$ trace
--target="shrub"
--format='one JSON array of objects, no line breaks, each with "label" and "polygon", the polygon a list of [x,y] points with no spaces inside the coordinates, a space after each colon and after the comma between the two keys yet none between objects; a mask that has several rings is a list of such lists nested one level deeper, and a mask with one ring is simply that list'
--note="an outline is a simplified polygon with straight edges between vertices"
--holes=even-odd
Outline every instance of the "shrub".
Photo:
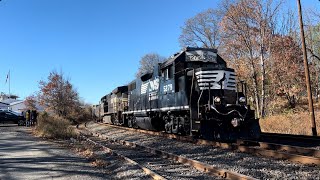
[{"label": "shrub", "polygon": [[92,116],[91,109],[87,107],[83,107],[85,108],[79,108],[75,109],[66,116],[67,119],[74,124],[82,123],[85,122],[90,121],[92,120]]},{"label": "shrub", "polygon": [[70,121],[60,117],[52,116],[45,112],[42,112],[38,117],[37,125],[36,127],[36,131],[40,136],[49,138],[60,139],[65,139],[73,137],[76,137],[76,133],[75,133]]}]

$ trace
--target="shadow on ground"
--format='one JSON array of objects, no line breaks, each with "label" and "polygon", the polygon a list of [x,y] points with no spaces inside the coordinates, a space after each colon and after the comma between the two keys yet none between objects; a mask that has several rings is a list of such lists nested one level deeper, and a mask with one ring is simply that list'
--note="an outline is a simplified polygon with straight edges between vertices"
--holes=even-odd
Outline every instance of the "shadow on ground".
[{"label": "shadow on ground", "polygon": [[53,179],[107,179],[107,175],[102,171],[91,166],[87,159],[77,156],[70,151],[57,146],[55,144],[43,141],[28,134],[26,128],[16,126],[6,125],[0,127],[0,179]]}]

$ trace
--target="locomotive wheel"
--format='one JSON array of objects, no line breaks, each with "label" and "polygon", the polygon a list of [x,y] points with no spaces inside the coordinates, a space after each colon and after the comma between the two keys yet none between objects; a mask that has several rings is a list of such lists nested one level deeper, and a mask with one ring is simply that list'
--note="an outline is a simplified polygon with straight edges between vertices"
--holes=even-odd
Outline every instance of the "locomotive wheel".
[{"label": "locomotive wheel", "polygon": [[172,132],[172,133],[177,134],[179,133],[179,129],[178,125],[174,125],[176,126],[175,129],[173,125],[171,126]]},{"label": "locomotive wheel", "polygon": [[138,129],[139,128],[136,122],[136,117],[134,117],[136,116],[132,117],[132,122],[131,120],[132,126],[133,128]]},{"label": "locomotive wheel", "polygon": [[172,126],[170,124],[168,127],[167,125],[165,129],[166,133],[170,133],[171,135],[172,131]]},{"label": "locomotive wheel", "polygon": [[168,122],[165,124],[165,129],[166,133],[170,133],[171,135],[172,131],[172,123]]},{"label": "locomotive wheel", "polygon": [[138,129],[139,128],[137,124],[136,123],[135,121],[133,124],[133,128]]},{"label": "locomotive wheel", "polygon": [[128,121],[128,127],[132,128],[132,118],[129,118]]}]

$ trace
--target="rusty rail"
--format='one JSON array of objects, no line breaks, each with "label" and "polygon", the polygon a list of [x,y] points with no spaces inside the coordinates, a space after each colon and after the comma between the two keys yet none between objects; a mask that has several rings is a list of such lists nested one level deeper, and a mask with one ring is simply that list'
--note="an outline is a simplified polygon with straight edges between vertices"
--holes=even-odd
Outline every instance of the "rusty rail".
[{"label": "rusty rail", "polygon": [[[320,158],[320,151],[316,149],[306,148],[298,146],[285,145],[281,144],[272,143],[262,142],[258,142],[260,147],[261,148],[270,150],[274,150],[281,151],[292,154],[298,154],[306,156],[317,157],[315,158]],[[246,141],[249,142],[255,142],[253,141]]]},{"label": "rusty rail", "polygon": [[239,144],[229,143],[225,143],[194,138],[190,136],[181,136],[173,134],[169,134],[162,132],[153,131],[138,129],[129,128],[125,127],[108,124],[100,123],[100,124],[117,128],[153,135],[155,135],[167,138],[174,139],[185,142],[190,142],[196,144],[206,145],[239,151],[244,153],[248,153],[260,156],[277,159],[282,159],[291,161],[296,163],[320,165],[320,156],[319,158],[320,151],[313,149],[309,149],[301,147],[293,146],[278,144],[262,142],[254,142],[259,144],[260,148],[242,145],[241,144],[241,140]]}]

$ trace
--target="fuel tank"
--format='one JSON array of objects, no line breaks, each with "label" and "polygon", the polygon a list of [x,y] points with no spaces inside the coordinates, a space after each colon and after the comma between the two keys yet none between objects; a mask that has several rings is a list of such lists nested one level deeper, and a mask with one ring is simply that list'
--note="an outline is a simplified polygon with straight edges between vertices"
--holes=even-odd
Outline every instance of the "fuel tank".
[{"label": "fuel tank", "polygon": [[139,128],[143,129],[152,130],[156,130],[156,129],[152,124],[152,120],[151,118],[146,116],[141,116],[143,117],[136,117],[136,122]]},{"label": "fuel tank", "polygon": [[109,115],[107,115],[103,117],[103,123],[112,124],[113,124],[112,117]]}]

